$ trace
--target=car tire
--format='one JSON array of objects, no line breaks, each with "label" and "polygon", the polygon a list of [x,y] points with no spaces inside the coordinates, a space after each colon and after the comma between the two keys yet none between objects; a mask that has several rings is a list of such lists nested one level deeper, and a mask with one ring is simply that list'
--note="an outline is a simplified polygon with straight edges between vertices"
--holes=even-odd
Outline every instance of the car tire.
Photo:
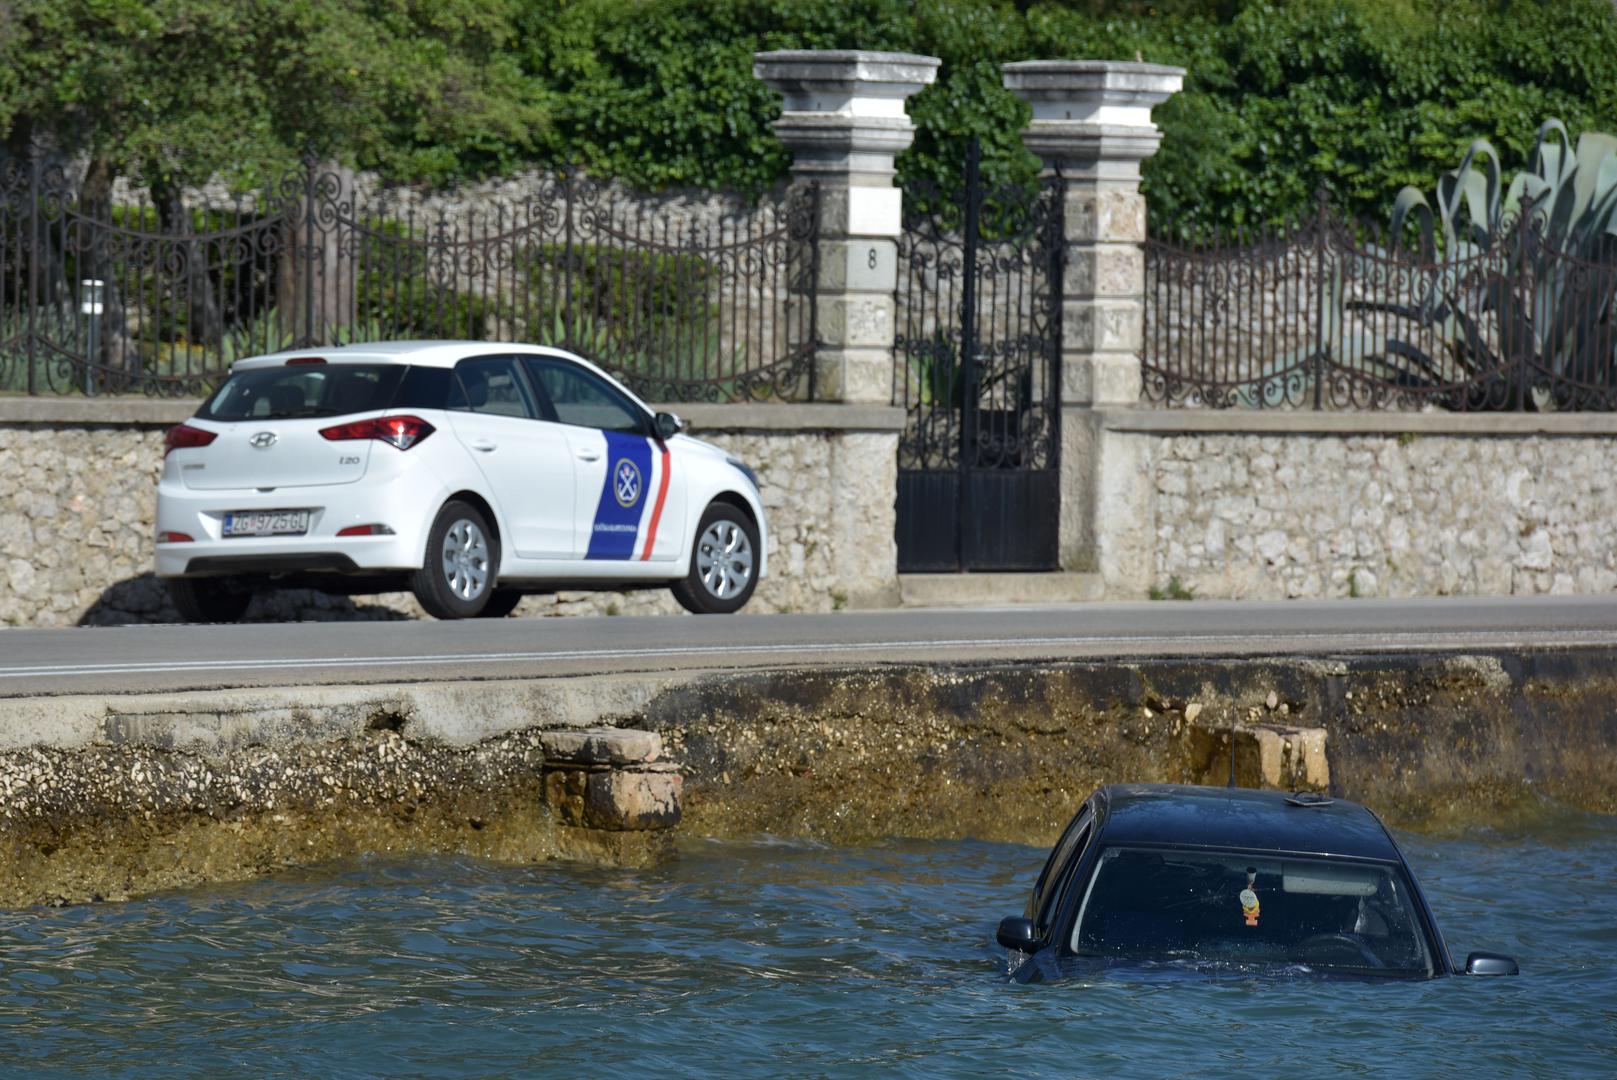
[{"label": "car tire", "polygon": [[184,621],[194,623],[228,623],[240,621],[252,600],[252,591],[237,580],[226,578],[176,578],[167,581],[170,598]]},{"label": "car tire", "polygon": [[439,511],[429,532],[423,566],[412,576],[412,591],[425,611],[438,619],[458,619],[475,617],[482,613],[496,593],[495,578],[498,562],[498,546],[487,520],[477,507],[452,499]]},{"label": "car tire", "polygon": [[493,591],[487,604],[477,615],[481,618],[502,618],[511,614],[523,598],[523,593],[514,589],[498,588]]},{"label": "car tire", "polygon": [[738,611],[748,602],[756,586],[760,547],[757,529],[744,511],[729,503],[714,502],[704,513],[696,531],[687,576],[673,585],[671,590],[676,599],[686,610],[699,614],[726,614]]}]

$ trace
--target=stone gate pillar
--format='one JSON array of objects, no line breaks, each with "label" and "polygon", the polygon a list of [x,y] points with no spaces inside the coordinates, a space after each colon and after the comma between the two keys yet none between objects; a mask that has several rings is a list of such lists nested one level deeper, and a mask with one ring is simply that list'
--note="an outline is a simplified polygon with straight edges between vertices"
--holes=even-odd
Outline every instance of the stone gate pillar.
[{"label": "stone gate pillar", "polygon": [[1042,160],[1046,176],[1057,173],[1065,179],[1065,268],[1062,284],[1062,456],[1061,555],[1065,569],[1100,571],[1110,593],[1143,593],[1151,581],[1150,547],[1128,527],[1146,493],[1135,448],[1127,438],[1104,438],[1099,413],[1104,409],[1137,406],[1141,391],[1140,352],[1143,342],[1145,202],[1139,191],[1141,162],[1155,153],[1162,137],[1151,118],[1152,109],[1182,88],[1184,69],[1145,63],[1094,61],[1027,61],[1003,65],[1003,85],[1031,104],[1032,116],[1023,141]]},{"label": "stone gate pillar", "polygon": [[893,186],[894,157],[913,142],[914,127],[905,110],[905,100],[934,81],[940,60],[919,55],[857,51],[780,51],[755,54],[754,75],[783,96],[784,109],[774,129],[793,157],[793,183],[819,183],[817,322],[819,342],[815,366],[815,401],[889,403],[892,395],[895,294],[897,277],[896,241],[901,229],[901,192]]}]

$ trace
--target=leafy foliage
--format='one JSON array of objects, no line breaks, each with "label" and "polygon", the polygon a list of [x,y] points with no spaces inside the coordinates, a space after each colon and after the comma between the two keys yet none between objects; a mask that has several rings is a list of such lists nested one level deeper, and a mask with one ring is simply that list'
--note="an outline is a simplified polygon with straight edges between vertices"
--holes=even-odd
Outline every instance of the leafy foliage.
[{"label": "leafy foliage", "polygon": [[1520,157],[1539,117],[1562,116],[1572,134],[1617,123],[1617,16],[1609,0],[830,0],[340,0],[229,4],[200,0],[11,0],[0,39],[0,128],[13,151],[38,135],[110,167],[188,182],[222,171],[244,185],[263,182],[307,147],[401,181],[437,182],[499,173],[536,160],[577,164],[642,185],[767,188],[783,180],[789,162],[770,128],[780,103],[751,73],[753,52],[781,48],[856,48],[921,52],[944,60],[939,80],[909,104],[919,130],[900,173],[955,187],[967,138],[981,138],[987,181],[1027,183],[1037,167],[1019,141],[1027,109],[1000,86],[1000,63],[1034,57],[1139,58],[1187,67],[1186,91],[1156,110],[1166,141],[1144,171],[1155,222],[1187,232],[1278,222],[1303,211],[1321,185],[1344,211],[1373,216],[1392,191],[1435,174],[1479,136]]}]

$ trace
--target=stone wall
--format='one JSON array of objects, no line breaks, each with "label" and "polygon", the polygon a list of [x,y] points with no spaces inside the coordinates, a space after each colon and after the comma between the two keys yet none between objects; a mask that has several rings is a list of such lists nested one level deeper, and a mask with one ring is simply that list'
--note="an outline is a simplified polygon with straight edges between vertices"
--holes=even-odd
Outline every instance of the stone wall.
[{"label": "stone wall", "polygon": [[[106,625],[178,620],[161,583],[152,576],[156,482],[161,469],[163,429],[189,415],[190,406],[150,404],[141,414],[163,412],[161,423],[148,419],[111,424],[22,420],[25,408],[40,417],[107,408],[97,403],[39,401],[8,402],[0,418],[0,597],[0,626]],[[896,600],[893,506],[899,410],[828,406],[710,407],[688,409],[702,420],[694,434],[734,452],[757,470],[770,526],[769,572],[747,609],[752,612],[828,611]],[[349,598],[285,589],[256,599],[247,620],[423,618],[423,612],[408,593]],[[526,598],[515,613],[520,616],[586,614],[673,614],[681,610],[666,589],[621,593],[564,593]]]},{"label": "stone wall", "polygon": [[[1171,591],[1174,583],[1200,597],[1250,598],[1605,593],[1617,588],[1617,441],[1611,434],[1485,432],[1488,418],[1449,418],[1472,431],[1303,432],[1197,431],[1120,436],[1144,443],[1147,517],[1141,528],[1156,588]],[[1607,418],[1549,417],[1539,426],[1600,427]]]}]

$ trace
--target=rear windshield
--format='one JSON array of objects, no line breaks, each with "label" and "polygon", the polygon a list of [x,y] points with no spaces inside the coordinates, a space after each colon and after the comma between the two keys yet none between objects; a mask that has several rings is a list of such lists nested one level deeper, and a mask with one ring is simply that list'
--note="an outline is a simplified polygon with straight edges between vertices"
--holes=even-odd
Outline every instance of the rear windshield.
[{"label": "rear windshield", "polygon": [[1149,960],[1304,966],[1310,969],[1370,975],[1429,976],[1432,970],[1430,955],[1412,907],[1406,877],[1397,866],[1308,859],[1256,857],[1240,853],[1114,848],[1103,851],[1070,939],[1073,953],[1086,956],[1113,956]]},{"label": "rear windshield", "polygon": [[395,364],[311,364],[252,369],[232,374],[197,414],[202,418],[223,421],[265,419],[322,418],[390,408],[406,367]]}]

